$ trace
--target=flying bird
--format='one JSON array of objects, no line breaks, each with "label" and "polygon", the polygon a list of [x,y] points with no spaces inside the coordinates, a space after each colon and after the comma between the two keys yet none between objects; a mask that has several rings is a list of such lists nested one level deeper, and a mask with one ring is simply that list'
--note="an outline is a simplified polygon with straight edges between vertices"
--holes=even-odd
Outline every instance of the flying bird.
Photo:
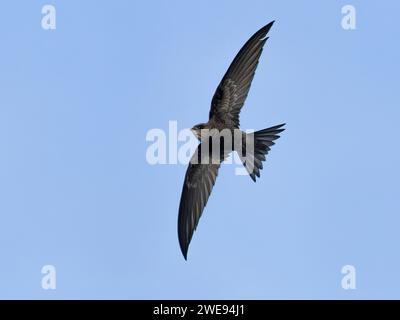
[{"label": "flying bird", "polygon": [[[212,99],[208,122],[195,125],[191,130],[200,142],[188,166],[185,177],[180,202],[178,220],[178,235],[180,247],[186,261],[190,242],[216,180],[221,162],[233,151],[237,151],[252,180],[256,182],[256,177],[260,177],[260,171],[263,167],[262,162],[279,135],[284,129],[282,124],[248,134],[241,130],[241,144],[226,142],[219,146],[221,152],[218,156],[220,161],[203,161],[206,153],[208,157],[212,151],[209,144],[210,134],[207,139],[203,133],[208,130],[213,130],[234,132],[239,130],[239,114],[247,96],[264,46],[268,38],[266,37],[274,22],[274,20],[258,31],[245,43],[232,62],[217,88]],[[252,141],[254,148],[250,148],[248,141]]]}]

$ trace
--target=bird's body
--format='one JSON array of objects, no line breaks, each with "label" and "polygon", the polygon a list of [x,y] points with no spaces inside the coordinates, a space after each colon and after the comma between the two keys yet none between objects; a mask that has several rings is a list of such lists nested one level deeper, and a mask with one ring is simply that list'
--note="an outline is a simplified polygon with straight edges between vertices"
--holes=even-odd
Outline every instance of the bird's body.
[{"label": "bird's body", "polygon": [[284,130],[283,124],[249,134],[240,131],[239,114],[247,96],[264,45],[267,40],[266,35],[274,23],[271,22],[257,32],[249,39],[236,56],[217,88],[212,100],[208,122],[199,124],[191,128],[194,135],[199,139],[200,143],[189,164],[185,177],[179,210],[178,223],[178,234],[180,246],[185,259],[192,236],[214,185],[220,165],[232,151],[237,151],[251,178],[256,182],[256,177],[260,177],[260,171],[263,167],[262,163],[275,140],[279,138],[278,134]]}]

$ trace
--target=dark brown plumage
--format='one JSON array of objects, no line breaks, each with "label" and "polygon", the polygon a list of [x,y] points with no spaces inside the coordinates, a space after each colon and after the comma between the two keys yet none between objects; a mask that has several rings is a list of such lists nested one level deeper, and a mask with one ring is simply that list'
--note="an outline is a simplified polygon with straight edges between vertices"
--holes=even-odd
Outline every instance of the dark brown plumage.
[{"label": "dark brown plumage", "polygon": [[[264,45],[267,40],[266,36],[275,21],[273,21],[256,32],[244,45],[234,59],[217,88],[212,99],[208,122],[194,126],[192,130],[201,143],[199,145],[190,162],[185,176],[179,209],[178,224],[178,234],[181,250],[185,259],[187,259],[187,251],[192,237],[216,180],[221,162],[228,156],[231,151],[238,151],[233,144],[228,148],[220,147],[222,151],[214,163],[209,158],[203,159],[210,153],[204,152],[206,141],[200,131],[206,129],[229,130],[233,133],[240,127],[239,114],[248,94]],[[256,177],[260,177],[260,171],[263,167],[262,162],[269,151],[275,140],[279,138],[278,134],[284,130],[283,124],[249,134],[242,132],[243,143],[239,155],[251,178],[256,182]],[[246,149],[246,138],[254,142],[254,153],[249,152],[250,147]],[[251,159],[254,165],[250,166],[246,159]],[[246,154],[249,158],[242,157]]]}]

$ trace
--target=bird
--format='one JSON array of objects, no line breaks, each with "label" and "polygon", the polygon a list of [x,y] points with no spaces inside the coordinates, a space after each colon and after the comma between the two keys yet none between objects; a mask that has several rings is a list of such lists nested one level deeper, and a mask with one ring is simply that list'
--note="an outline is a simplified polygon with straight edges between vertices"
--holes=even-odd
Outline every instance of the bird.
[{"label": "bird", "polygon": [[[220,166],[230,153],[234,151],[238,152],[241,159],[249,175],[254,182],[260,177],[260,171],[263,167],[262,163],[274,142],[285,129],[285,123],[254,132],[250,134],[240,130],[239,115],[247,97],[264,46],[268,38],[267,35],[274,24],[273,20],[256,32],[243,46],[236,55],[219,84],[212,98],[208,122],[195,125],[190,129],[200,142],[188,165],[184,180],[179,207],[178,220],[178,237],[181,251],[185,260],[187,260],[189,245],[210,195],[216,180]],[[227,140],[219,138],[222,142],[217,161],[211,161],[209,154],[213,152],[210,146],[210,139],[213,144],[215,135],[202,133],[215,130],[219,131],[240,132],[241,146]],[[251,144],[247,141],[253,141],[253,150],[249,152]],[[204,161],[204,154],[207,154],[207,160]]]}]

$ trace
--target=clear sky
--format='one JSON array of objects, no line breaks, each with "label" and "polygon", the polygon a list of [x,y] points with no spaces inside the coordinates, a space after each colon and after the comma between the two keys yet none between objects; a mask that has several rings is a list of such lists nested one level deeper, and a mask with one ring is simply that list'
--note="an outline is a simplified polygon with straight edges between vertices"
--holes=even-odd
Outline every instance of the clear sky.
[{"label": "clear sky", "polygon": [[[262,299],[273,298],[400,298],[400,236],[399,171],[400,105],[399,93],[400,57],[398,12],[400,1],[265,1],[177,1],[15,1],[7,0],[0,3],[0,220],[0,298],[60,299],[65,298],[159,299],[228,298]],[[168,130],[168,121],[177,121],[179,130],[207,120],[212,94],[237,51],[252,34],[271,20],[276,20],[262,56],[249,96],[241,114],[242,128],[261,129],[286,121],[287,129],[271,151],[257,184],[245,176],[235,176],[234,165],[224,165],[190,246],[187,263],[181,256],[175,225],[186,165],[150,165],[146,160],[146,133],[153,128]],[[50,3],[56,7],[56,30],[43,30],[41,7]],[[346,3],[356,7],[356,30],[343,30],[341,9]],[[56,290],[44,290],[41,285],[43,265],[53,265],[56,269]],[[356,270],[356,290],[343,290],[341,268],[352,264]]]}]

